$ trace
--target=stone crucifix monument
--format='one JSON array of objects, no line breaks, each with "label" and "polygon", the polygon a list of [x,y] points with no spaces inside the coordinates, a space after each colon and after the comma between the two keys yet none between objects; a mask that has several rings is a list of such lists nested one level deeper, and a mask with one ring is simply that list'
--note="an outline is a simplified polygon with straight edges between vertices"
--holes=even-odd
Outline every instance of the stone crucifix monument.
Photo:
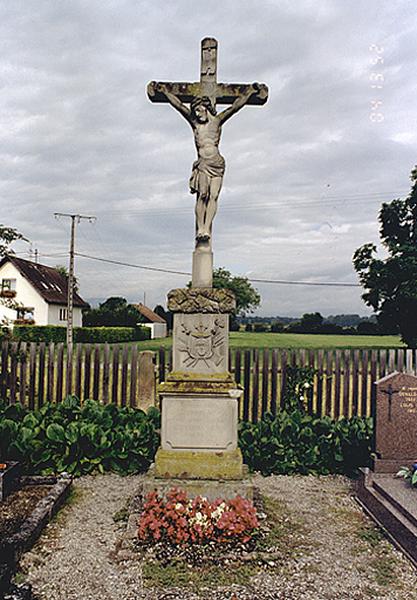
[{"label": "stone crucifix monument", "polygon": [[[191,127],[197,152],[197,159],[193,165],[189,184],[191,193],[196,195],[195,215],[196,219],[195,249],[193,253],[192,288],[171,290],[168,295],[168,308],[174,315],[173,342],[173,367],[165,382],[159,386],[162,405],[161,446],[156,454],[151,486],[163,487],[163,480],[181,479],[188,482],[197,482],[197,493],[204,489],[205,495],[211,495],[202,485],[205,479],[210,490],[210,481],[227,480],[231,484],[230,493],[242,493],[241,484],[245,473],[242,456],[237,444],[238,404],[242,391],[228,370],[228,339],[229,315],[235,308],[235,298],[230,290],[212,288],[213,269],[212,226],[225,170],[225,160],[218,150],[223,124],[246,105],[263,105],[268,99],[268,88],[263,84],[217,83],[217,40],[205,37],[201,43],[201,69],[199,82],[149,82],[147,90],[150,101],[168,103],[184,117]],[[229,108],[217,113],[215,104],[229,104]]]}]

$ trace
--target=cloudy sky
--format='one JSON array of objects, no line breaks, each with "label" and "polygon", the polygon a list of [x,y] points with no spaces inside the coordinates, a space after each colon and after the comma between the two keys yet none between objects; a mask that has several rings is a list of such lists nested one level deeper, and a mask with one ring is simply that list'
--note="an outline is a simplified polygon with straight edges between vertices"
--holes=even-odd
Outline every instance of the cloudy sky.
[{"label": "cloudy sky", "polygon": [[[51,265],[67,263],[70,221],[52,217],[55,211],[97,216],[95,225],[83,220],[77,228],[76,251],[91,256],[169,270],[190,272],[194,229],[194,199],[186,187],[195,153],[190,126],[168,105],[150,103],[144,91],[149,80],[192,81],[199,80],[200,40],[208,35],[219,41],[218,80],[224,82],[265,82],[271,93],[267,105],[246,107],[225,125],[220,149],[228,164],[214,227],[214,264],[254,279],[357,283],[350,258],[358,245],[378,239],[377,216],[381,203],[409,193],[409,173],[417,161],[417,14],[414,0],[391,3],[378,1],[188,0],[6,0],[0,1],[0,182],[1,222],[19,229],[33,244],[16,243],[15,249],[23,259],[37,248],[40,262]],[[185,285],[189,277],[114,265],[78,257],[75,265],[82,295],[87,299],[121,295],[132,301],[145,301],[150,306],[164,302],[167,290]],[[323,314],[368,312],[360,298],[361,288],[258,284],[263,303],[257,314],[296,316],[316,309]]]}]

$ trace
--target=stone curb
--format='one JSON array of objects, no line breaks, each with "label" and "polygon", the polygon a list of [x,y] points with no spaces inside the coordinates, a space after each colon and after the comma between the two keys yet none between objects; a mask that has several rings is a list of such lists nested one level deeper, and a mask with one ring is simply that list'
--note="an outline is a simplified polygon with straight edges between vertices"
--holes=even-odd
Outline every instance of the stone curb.
[{"label": "stone curb", "polygon": [[10,585],[11,579],[16,569],[19,560],[23,552],[31,548],[46,525],[58,510],[68,496],[72,482],[71,477],[62,477],[58,479],[55,477],[38,477],[33,477],[21,478],[26,483],[32,485],[39,485],[52,484],[53,486],[49,493],[39,501],[32,513],[22,524],[19,531],[13,535],[1,541],[0,546],[0,554],[1,558],[0,569],[0,594],[6,592]]}]

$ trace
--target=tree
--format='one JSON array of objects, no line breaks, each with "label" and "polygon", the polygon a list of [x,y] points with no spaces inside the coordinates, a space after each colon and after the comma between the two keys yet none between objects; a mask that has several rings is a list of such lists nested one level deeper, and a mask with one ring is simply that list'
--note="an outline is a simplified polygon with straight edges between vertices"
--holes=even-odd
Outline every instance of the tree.
[{"label": "tree", "polygon": [[313,313],[307,313],[303,314],[300,324],[306,333],[314,333],[319,331],[323,323],[323,316],[318,312]]},{"label": "tree", "polygon": [[10,248],[10,246],[14,241],[19,240],[27,241],[27,239],[19,232],[15,229],[10,227],[7,227],[0,223],[0,258],[1,258],[8,254],[13,254],[13,252]]},{"label": "tree", "polygon": [[126,299],[122,297],[110,297],[104,302],[100,304],[98,308],[86,310],[83,316],[83,325],[88,326],[127,327],[135,327],[138,323],[143,322],[143,317],[133,305],[127,303]]},{"label": "tree", "polygon": [[152,312],[154,312],[159,316],[165,320],[167,324],[167,329],[171,331],[173,327],[173,315],[174,314],[169,311],[164,309],[165,308],[161,305],[156,305]]},{"label": "tree", "polygon": [[381,242],[389,255],[384,259],[377,258],[377,249],[375,244],[369,243],[362,246],[354,252],[353,262],[361,283],[366,290],[362,297],[366,304],[372,307],[377,315],[378,323],[384,331],[398,332],[408,347],[417,347],[417,166],[411,173],[412,187],[407,199],[395,199],[391,202],[382,204],[379,216]]},{"label": "tree", "polygon": [[[54,268],[58,273],[68,279],[68,270],[66,266],[62,265],[55,265]],[[77,293],[79,289],[78,284],[78,282],[76,277],[74,274],[73,278],[74,284],[73,288],[75,293]]]},{"label": "tree", "polygon": [[243,316],[248,312],[252,312],[260,305],[261,299],[260,295],[256,289],[254,288],[246,277],[238,276],[234,276],[227,270],[221,267],[214,270],[213,275],[213,287],[230,289],[235,294],[236,300],[236,308],[234,316]]},{"label": "tree", "polygon": [[[8,254],[13,254],[14,252],[9,246],[15,241],[19,240],[28,241],[20,232],[13,228],[0,224],[0,259],[1,259]],[[11,310],[17,310],[21,305],[12,298],[8,298],[0,297],[0,304]],[[10,324],[9,319],[3,318],[0,324],[0,339],[9,334],[8,328]]]}]

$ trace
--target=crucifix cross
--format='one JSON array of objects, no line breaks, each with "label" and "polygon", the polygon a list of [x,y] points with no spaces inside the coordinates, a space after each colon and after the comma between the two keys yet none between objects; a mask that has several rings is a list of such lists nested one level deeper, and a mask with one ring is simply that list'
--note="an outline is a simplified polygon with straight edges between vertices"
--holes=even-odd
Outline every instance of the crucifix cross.
[{"label": "crucifix cross", "polygon": [[[214,107],[217,104],[233,104],[234,101],[248,90],[250,85],[241,83],[217,83],[217,41],[213,38],[204,38],[201,43],[201,57],[200,78],[200,82],[157,82],[153,81],[148,84],[147,92],[149,98],[152,102],[163,103],[169,102],[166,97],[164,91],[174,94],[184,103],[190,103],[194,98],[206,96],[210,98]],[[265,104],[268,98],[268,87],[264,84],[259,84],[259,92],[251,96],[247,102],[250,105],[261,105]]]},{"label": "crucifix cross", "polygon": [[395,390],[393,389],[391,384],[390,383],[387,389],[382,389],[381,392],[387,394],[388,396],[388,420],[391,421],[392,419],[392,396],[400,390]]},{"label": "crucifix cross", "polygon": [[[193,270],[192,283],[193,287],[212,287],[213,258],[212,249],[212,223],[217,210],[217,202],[221,190],[225,168],[225,160],[218,149],[223,124],[246,105],[264,105],[268,98],[268,89],[266,84],[255,84],[217,83],[217,41],[213,38],[204,38],[201,43],[201,58],[200,81],[191,83],[183,82],[150,82],[146,90],[151,101],[171,104],[191,126],[197,153],[197,160],[193,163],[191,177],[189,181],[190,192],[196,195],[195,213],[196,217],[196,246],[193,255]],[[218,113],[216,109],[216,103],[232,105]]]}]

